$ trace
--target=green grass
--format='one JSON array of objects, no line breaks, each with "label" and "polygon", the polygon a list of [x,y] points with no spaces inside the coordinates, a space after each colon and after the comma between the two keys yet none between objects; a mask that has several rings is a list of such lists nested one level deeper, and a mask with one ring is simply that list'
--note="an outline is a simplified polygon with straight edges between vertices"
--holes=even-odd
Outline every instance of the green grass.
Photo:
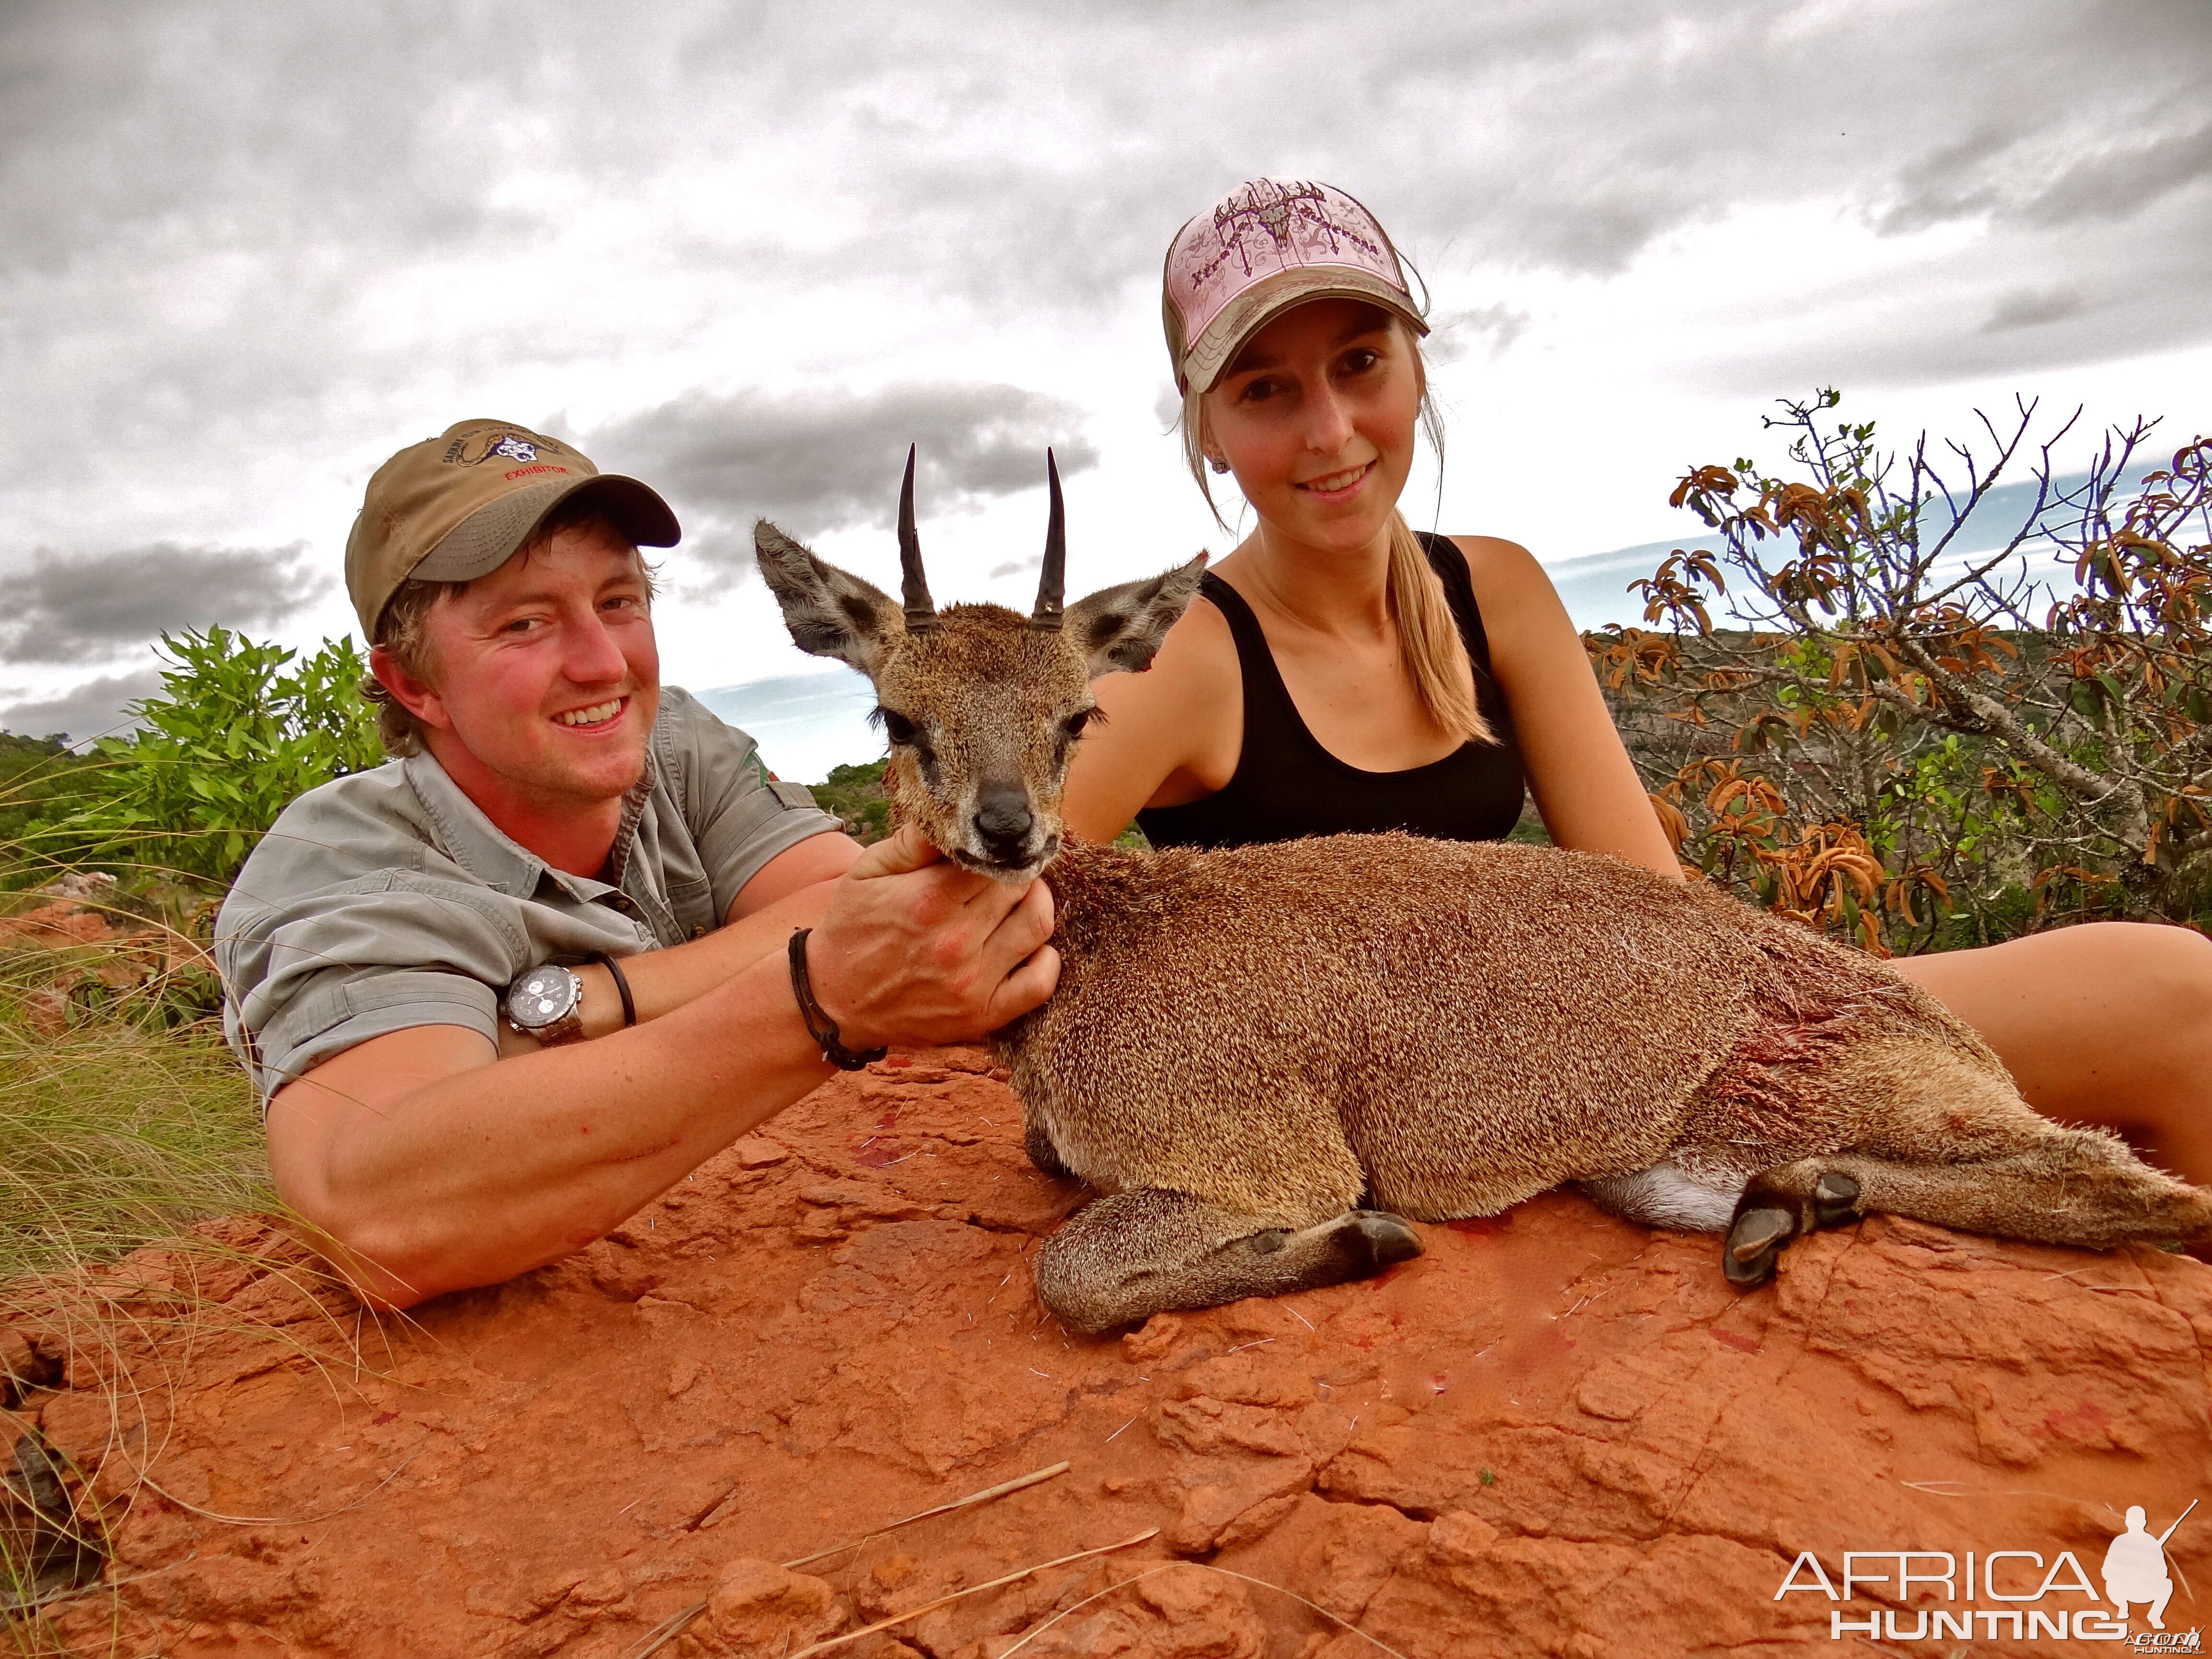
[{"label": "green grass", "polygon": [[244,1074],[220,1038],[204,1023],[165,1032],[113,1016],[87,1018],[57,1036],[35,1031],[21,1004],[0,1001],[0,1285],[19,1276],[111,1261],[205,1218],[271,1204],[259,1116]]},{"label": "green grass", "polygon": [[25,830],[44,814],[70,810],[99,769],[99,763],[73,755],[58,738],[31,738],[0,731],[0,891],[39,884],[59,874],[51,860],[20,839]]},{"label": "green grass", "polygon": [[[44,1499],[15,1468],[23,1453],[0,1461],[0,1655],[40,1659],[85,1651],[136,1652],[106,1638],[83,1646],[84,1631],[118,1615],[113,1584],[102,1581],[112,1527],[131,1502],[135,1479],[94,1496],[93,1477],[113,1449],[133,1443],[170,1408],[141,1377],[164,1376],[173,1358],[224,1340],[276,1344],[284,1358],[328,1368],[349,1344],[342,1320],[295,1323],[255,1304],[240,1312],[225,1304],[239,1288],[276,1268],[311,1299],[326,1279],[286,1230],[250,1221],[195,1229],[223,1216],[275,1214],[258,1111],[245,1075],[203,1009],[209,975],[195,967],[152,973],[161,954],[137,940],[46,948],[0,936],[0,1327],[30,1340],[30,1370],[15,1389],[0,1382],[0,1407],[23,1392],[22,1410],[36,1413],[42,1389],[64,1386],[103,1407],[109,1425],[97,1442],[56,1448],[27,1436],[33,1462],[52,1472]],[[36,1417],[0,1412],[0,1451]],[[120,1271],[108,1265],[148,1245],[161,1247]],[[53,1621],[67,1610],[79,1634],[73,1646]]]}]

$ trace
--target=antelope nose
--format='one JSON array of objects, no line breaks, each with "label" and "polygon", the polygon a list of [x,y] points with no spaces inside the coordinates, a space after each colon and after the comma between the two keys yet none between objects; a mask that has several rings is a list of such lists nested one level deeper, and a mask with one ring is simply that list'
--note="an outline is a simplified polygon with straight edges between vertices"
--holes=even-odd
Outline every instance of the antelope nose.
[{"label": "antelope nose", "polygon": [[993,854],[1003,857],[1022,854],[1035,823],[1024,791],[1018,786],[994,786],[981,791],[973,822],[977,834]]}]

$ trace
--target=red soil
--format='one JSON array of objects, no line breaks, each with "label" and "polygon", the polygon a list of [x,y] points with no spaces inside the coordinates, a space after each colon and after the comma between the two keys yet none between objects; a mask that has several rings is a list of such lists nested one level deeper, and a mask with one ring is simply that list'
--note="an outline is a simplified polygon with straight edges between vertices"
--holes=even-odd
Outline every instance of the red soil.
[{"label": "red soil", "polygon": [[[70,885],[65,882],[41,892],[60,896],[17,915],[0,915],[0,958],[17,953],[51,957],[52,969],[38,976],[43,981],[18,994],[33,1033],[44,1037],[60,1036],[70,1028],[72,1000],[88,981],[115,994],[136,991],[179,975],[213,975],[213,959],[199,944],[172,930],[144,924],[105,901],[116,884],[88,884],[92,902],[61,889]],[[109,946],[94,951],[79,947]]]},{"label": "red soil", "polygon": [[102,942],[119,936],[101,913],[67,899],[58,899],[12,917],[0,917],[0,939],[48,946]]},{"label": "red soil", "polygon": [[[1423,1228],[1429,1254],[1375,1282],[1157,1320],[1119,1339],[1071,1338],[1035,1302],[1027,1260],[1083,1194],[1029,1169],[1016,1104],[976,1051],[943,1051],[836,1082],[713,1161],[603,1243],[502,1288],[447,1298],[380,1331],[340,1297],[199,1251],[143,1251],[102,1280],[118,1311],[155,1319],[184,1284],[205,1307],[191,1345],[125,1342],[130,1390],[63,1308],[0,1352],[66,1385],[32,1389],[21,1407],[108,1499],[117,1587],[68,1603],[58,1622],[81,1652],[633,1655],[672,1614],[707,1603],[664,1654],[783,1653],[1036,1563],[1159,1529],[1151,1540],[967,1598],[839,1652],[999,1659],[1023,1632],[1103,1590],[1021,1653],[1334,1659],[1379,1651],[1297,1596],[1406,1655],[1628,1656],[1831,1649],[1830,1611],[1956,1606],[1923,1586],[1910,1604],[1775,1593],[1801,1551],[1838,1575],[1844,1551],[2072,1551],[2092,1582],[2130,1503],[2160,1530],[2207,1487],[2212,1273],[2147,1247],[2103,1256],[1973,1238],[1882,1218],[1795,1248],[1772,1289],[1733,1295],[1710,1238],[1644,1231],[1553,1194],[1492,1221]],[[789,1571],[777,1565],[1064,1458],[1060,1477]],[[2200,1622],[2183,1580],[2212,1576],[2212,1522],[2199,1513],[2172,1538],[2174,1630]],[[228,1222],[203,1242],[266,1245],[252,1223]],[[1960,1645],[1887,1638],[1881,1650],[1932,1654]],[[2003,1652],[2078,1652],[2074,1643],[2003,1641]],[[2091,1605],[2078,1590],[2025,1605],[2052,1610]]]}]

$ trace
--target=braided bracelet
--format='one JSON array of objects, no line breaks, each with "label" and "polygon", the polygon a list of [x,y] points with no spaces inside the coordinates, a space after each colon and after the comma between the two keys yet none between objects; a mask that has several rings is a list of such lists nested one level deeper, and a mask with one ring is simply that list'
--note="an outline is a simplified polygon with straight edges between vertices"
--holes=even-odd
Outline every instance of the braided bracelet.
[{"label": "braided bracelet", "polygon": [[842,1070],[854,1071],[886,1057],[887,1046],[859,1052],[842,1047],[837,1025],[823,1012],[814,996],[808,971],[805,945],[811,929],[801,928],[793,933],[788,948],[792,985],[797,1006],[811,1037],[818,1046],[824,1060]]}]

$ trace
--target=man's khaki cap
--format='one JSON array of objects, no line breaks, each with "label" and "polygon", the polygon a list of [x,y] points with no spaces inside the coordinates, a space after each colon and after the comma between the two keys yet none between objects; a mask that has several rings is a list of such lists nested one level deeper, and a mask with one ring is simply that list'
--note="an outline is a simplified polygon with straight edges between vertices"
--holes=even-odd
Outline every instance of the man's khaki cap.
[{"label": "man's khaki cap", "polygon": [[603,474],[574,448],[510,422],[477,419],[459,422],[442,434],[399,451],[374,473],[347,544],[346,582],[366,637],[373,642],[378,620],[392,595],[407,579],[465,582],[495,571],[519,550],[551,508],[587,489],[635,546],[675,546],[682,532],[671,509],[656,492],[633,477]]}]

